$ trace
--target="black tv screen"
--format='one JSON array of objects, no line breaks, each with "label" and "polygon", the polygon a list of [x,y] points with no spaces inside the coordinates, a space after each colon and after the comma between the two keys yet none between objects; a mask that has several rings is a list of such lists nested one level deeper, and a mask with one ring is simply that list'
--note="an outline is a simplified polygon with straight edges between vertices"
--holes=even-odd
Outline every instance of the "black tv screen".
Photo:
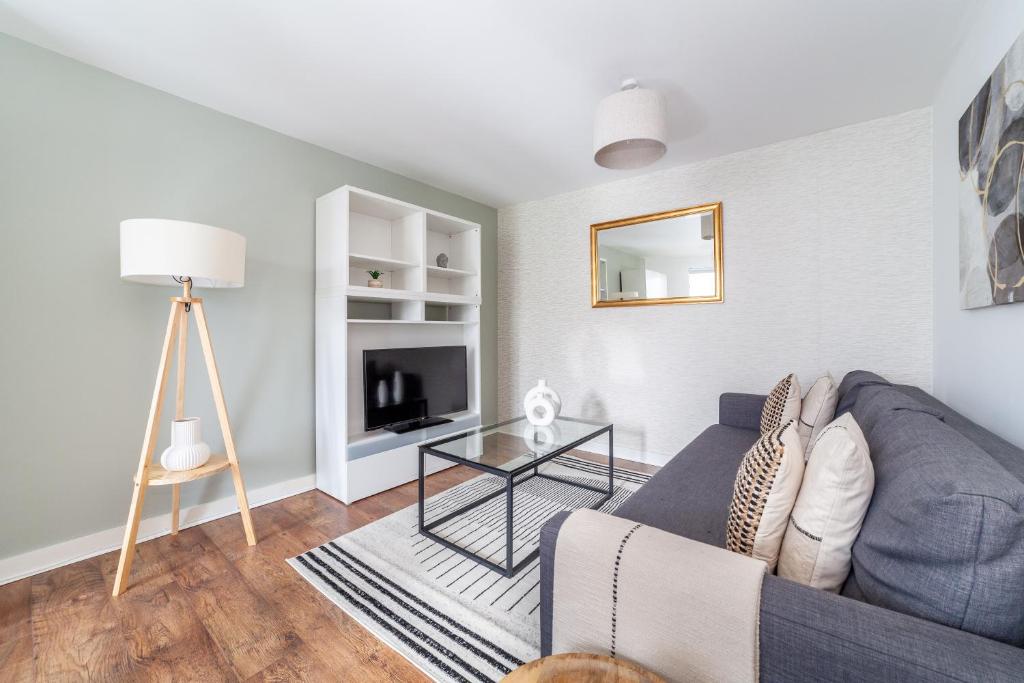
[{"label": "black tv screen", "polygon": [[467,409],[467,348],[463,346],[363,350],[364,399],[364,424],[367,431],[398,423],[460,411]]}]

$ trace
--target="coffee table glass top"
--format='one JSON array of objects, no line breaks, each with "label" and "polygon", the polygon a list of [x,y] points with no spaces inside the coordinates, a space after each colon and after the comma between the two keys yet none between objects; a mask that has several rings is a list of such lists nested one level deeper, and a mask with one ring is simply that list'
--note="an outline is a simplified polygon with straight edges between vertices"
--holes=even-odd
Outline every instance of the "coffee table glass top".
[{"label": "coffee table glass top", "polygon": [[585,442],[610,427],[611,423],[559,417],[548,427],[533,427],[524,416],[495,425],[479,428],[453,438],[424,445],[428,452],[439,452],[451,457],[498,470],[510,472],[529,467],[553,453],[566,450],[578,442]]}]

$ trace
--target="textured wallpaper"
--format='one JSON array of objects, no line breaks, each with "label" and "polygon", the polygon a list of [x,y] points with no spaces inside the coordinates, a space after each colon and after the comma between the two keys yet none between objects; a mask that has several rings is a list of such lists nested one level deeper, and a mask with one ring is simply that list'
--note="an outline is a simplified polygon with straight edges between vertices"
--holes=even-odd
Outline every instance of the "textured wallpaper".
[{"label": "textured wallpaper", "polygon": [[[522,395],[540,377],[561,393],[565,414],[614,421],[619,454],[659,461],[674,454],[717,419],[717,398],[723,391],[767,392],[785,373],[796,372],[804,388],[828,370],[839,380],[850,369],[871,369],[895,381],[931,388],[932,318],[931,110],[923,109],[518,205],[499,210],[498,325],[499,414],[502,418],[521,413]],[[594,309],[590,307],[589,224],[713,201],[723,201],[725,284],[725,303]]]}]

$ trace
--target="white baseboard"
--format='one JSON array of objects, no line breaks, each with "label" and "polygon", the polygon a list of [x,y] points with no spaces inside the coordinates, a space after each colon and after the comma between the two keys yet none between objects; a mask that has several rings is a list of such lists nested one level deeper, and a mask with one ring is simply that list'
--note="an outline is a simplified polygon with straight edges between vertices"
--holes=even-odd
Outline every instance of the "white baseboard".
[{"label": "white baseboard", "polygon": [[[123,525],[10,557],[0,559],[0,585],[121,548],[124,531]],[[315,488],[315,475],[311,474],[247,491],[251,508],[256,507],[311,490]],[[180,513],[180,528],[185,528],[233,514],[239,510],[234,495],[182,509]],[[140,520],[138,543],[170,533],[170,512]]]},{"label": "white baseboard", "polygon": [[[676,454],[663,454],[624,447],[617,445],[614,448],[615,461],[626,460],[656,466],[664,466]],[[576,448],[579,450],[605,456],[609,453],[607,446],[598,439]]]}]

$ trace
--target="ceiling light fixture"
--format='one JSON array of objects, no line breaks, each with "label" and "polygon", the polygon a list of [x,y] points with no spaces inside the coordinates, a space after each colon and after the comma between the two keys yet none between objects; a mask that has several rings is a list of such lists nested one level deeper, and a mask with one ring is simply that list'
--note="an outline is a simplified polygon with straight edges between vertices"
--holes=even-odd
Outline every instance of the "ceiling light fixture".
[{"label": "ceiling light fixture", "polygon": [[636,78],[623,80],[620,91],[605,98],[597,105],[594,129],[594,160],[599,166],[615,169],[634,169],[650,165],[662,157],[666,151],[667,125],[664,99],[658,91],[639,87]]}]

